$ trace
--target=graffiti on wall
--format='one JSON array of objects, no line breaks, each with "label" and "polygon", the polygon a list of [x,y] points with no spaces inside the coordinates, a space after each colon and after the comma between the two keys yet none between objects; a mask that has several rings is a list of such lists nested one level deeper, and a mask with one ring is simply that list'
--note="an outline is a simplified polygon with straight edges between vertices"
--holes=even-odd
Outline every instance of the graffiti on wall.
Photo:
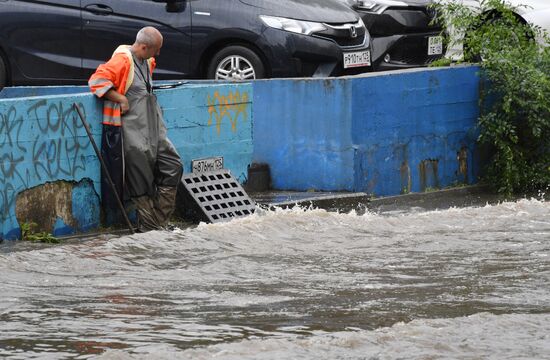
[{"label": "graffiti on wall", "polygon": [[86,166],[84,150],[91,146],[87,138],[77,135],[83,132],[81,122],[72,106],[62,101],[54,102],[41,100],[34,102],[19,102],[15,105],[10,106],[0,113],[0,222],[4,221],[13,213],[17,195],[22,190],[50,181],[66,178],[75,178],[78,172],[86,170]]},{"label": "graffiti on wall", "polygon": [[245,122],[248,116],[249,96],[247,92],[243,92],[242,94],[238,91],[231,92],[227,95],[222,95],[217,91],[215,91],[212,97],[209,93],[207,100],[209,117],[208,124],[210,126],[215,122],[218,134],[220,134],[223,119],[226,119],[230,122],[232,131],[235,132],[237,129],[237,123],[240,116]]}]

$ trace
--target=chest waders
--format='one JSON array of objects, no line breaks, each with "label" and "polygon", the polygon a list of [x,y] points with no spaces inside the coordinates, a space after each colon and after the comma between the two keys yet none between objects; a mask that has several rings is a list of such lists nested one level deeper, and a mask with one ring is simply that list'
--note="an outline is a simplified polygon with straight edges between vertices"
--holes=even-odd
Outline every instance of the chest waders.
[{"label": "chest waders", "polygon": [[123,129],[125,164],[126,185],[127,193],[136,206],[139,223],[139,229],[144,231],[161,228],[168,221],[174,210],[177,188],[182,175],[182,167],[179,155],[170,141],[167,137],[166,129],[155,94],[149,93],[144,96],[130,100],[130,111],[123,118]]},{"label": "chest waders", "polygon": [[162,228],[168,221],[174,210],[177,188],[182,176],[182,166],[180,158],[175,148],[168,138],[160,107],[152,90],[147,61],[138,62],[134,57],[134,79],[126,94],[129,104],[129,111],[122,116],[122,127],[105,126],[102,144],[102,151],[108,153],[106,157],[109,169],[119,180],[121,192],[135,204],[138,217],[138,231],[146,231]]}]

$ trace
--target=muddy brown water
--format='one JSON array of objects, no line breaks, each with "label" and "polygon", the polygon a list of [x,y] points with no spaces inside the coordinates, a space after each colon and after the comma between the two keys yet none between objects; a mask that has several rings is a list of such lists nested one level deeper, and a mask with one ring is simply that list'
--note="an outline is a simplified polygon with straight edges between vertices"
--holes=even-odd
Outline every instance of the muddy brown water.
[{"label": "muddy brown water", "polygon": [[171,232],[156,232],[127,236],[104,236],[49,246],[17,242],[0,246],[0,357],[10,359],[96,359],[437,359],[441,358],[480,359],[550,359],[550,203],[536,200],[520,200],[499,204],[431,211],[412,208],[365,214],[328,212],[308,209],[261,211],[252,217],[223,224],[200,226]]}]

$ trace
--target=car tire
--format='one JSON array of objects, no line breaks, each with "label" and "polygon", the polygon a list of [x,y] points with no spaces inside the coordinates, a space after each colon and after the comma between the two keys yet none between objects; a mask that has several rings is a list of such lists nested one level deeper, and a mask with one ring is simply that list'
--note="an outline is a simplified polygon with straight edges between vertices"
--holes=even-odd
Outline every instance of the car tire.
[{"label": "car tire", "polygon": [[224,48],[214,55],[207,70],[207,79],[223,80],[244,81],[265,78],[265,67],[259,56],[252,49],[238,45],[233,45]]},{"label": "car tire", "polygon": [[2,57],[0,55],[0,90],[2,90],[7,84],[7,70],[6,66]]}]

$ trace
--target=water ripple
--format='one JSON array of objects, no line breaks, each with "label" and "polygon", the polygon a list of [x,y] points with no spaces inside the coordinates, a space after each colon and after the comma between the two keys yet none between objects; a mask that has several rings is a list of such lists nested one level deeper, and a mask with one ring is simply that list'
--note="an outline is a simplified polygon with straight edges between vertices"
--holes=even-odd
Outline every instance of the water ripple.
[{"label": "water ripple", "polygon": [[[407,357],[418,358],[458,357],[484,358],[545,357],[548,352],[550,297],[550,204],[533,199],[495,205],[434,211],[415,211],[357,215],[304,209],[261,211],[250,217],[223,224],[202,224],[193,228],[120,237],[106,236],[54,246],[19,243],[0,253],[0,327],[0,358],[66,358],[96,356],[107,359],[144,358],[232,358],[379,359]],[[528,348],[533,356],[521,354],[520,347]]]}]

